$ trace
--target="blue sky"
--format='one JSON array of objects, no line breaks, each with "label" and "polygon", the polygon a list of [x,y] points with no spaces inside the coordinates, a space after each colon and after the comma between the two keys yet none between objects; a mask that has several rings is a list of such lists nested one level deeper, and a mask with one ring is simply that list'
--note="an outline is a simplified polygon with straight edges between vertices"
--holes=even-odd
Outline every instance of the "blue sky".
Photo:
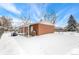
[{"label": "blue sky", "polygon": [[0,15],[3,16],[1,15],[6,16],[8,16],[12,18],[13,18],[14,21],[17,22],[15,21],[19,22],[21,19],[18,17],[26,16],[28,18],[30,14],[30,20],[31,18],[32,22],[38,22],[45,12],[46,13],[51,14],[52,13],[56,13],[56,21],[55,25],[58,26],[62,27],[66,25],[67,25],[67,23],[68,19],[71,14],[75,17],[76,21],[79,22],[79,4],[75,3],[69,4],[71,3],[67,4],[69,3],[43,3],[39,4],[31,3],[33,4],[25,3],[0,3]]}]

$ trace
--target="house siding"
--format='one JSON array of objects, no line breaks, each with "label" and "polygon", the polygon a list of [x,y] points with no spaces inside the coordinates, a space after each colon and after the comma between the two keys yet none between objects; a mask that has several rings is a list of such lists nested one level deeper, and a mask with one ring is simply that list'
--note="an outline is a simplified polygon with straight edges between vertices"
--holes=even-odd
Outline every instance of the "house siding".
[{"label": "house siding", "polygon": [[[37,23],[38,24],[34,24],[30,25],[29,31],[30,35],[40,35],[44,34],[51,33],[55,32],[55,27],[52,25],[43,24]],[[28,27],[21,27],[19,30],[20,33],[23,33],[28,34]],[[31,31],[31,25],[33,27],[33,31]]]},{"label": "house siding", "polygon": [[40,35],[49,33],[53,33],[55,31],[55,27],[53,25],[49,25],[41,24],[38,23],[38,24],[31,25],[33,26],[33,30],[35,30],[37,35]]},{"label": "house siding", "polygon": [[26,27],[22,27],[19,29],[19,33],[27,33],[28,32],[28,28]]}]

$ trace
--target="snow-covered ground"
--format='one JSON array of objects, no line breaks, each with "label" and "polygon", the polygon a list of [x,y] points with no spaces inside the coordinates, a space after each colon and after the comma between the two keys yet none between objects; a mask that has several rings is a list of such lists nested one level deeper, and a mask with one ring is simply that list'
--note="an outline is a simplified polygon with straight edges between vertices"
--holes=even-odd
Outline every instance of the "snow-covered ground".
[{"label": "snow-covered ground", "polygon": [[37,36],[26,38],[28,37],[18,36],[12,37],[11,34],[11,32],[5,32],[2,36],[0,40],[0,54],[3,55],[1,54],[5,55],[9,54],[9,55],[13,54],[11,55],[15,54],[13,55],[18,54],[79,54],[79,33],[73,32],[62,32],[58,33],[58,32],[48,34]]}]

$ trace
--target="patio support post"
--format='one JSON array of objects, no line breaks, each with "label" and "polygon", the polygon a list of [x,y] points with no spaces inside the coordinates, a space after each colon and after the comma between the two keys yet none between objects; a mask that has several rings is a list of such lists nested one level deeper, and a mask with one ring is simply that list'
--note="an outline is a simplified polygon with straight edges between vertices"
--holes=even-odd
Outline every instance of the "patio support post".
[{"label": "patio support post", "polygon": [[29,27],[30,25],[28,23],[28,38],[29,36]]}]

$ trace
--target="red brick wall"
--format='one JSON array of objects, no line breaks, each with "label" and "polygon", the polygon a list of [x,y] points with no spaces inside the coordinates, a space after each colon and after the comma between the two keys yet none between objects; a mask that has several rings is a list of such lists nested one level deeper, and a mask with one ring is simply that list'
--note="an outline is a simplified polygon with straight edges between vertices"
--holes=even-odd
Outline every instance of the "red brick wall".
[{"label": "red brick wall", "polygon": [[[36,35],[40,35],[49,33],[53,33],[55,31],[55,27],[53,25],[49,25],[41,24],[37,23],[39,24],[34,24],[30,26],[33,26],[33,30],[37,31],[36,32]],[[27,33],[28,32],[28,28],[26,27],[21,27],[19,30],[20,33]],[[23,32],[23,30],[24,30],[24,31]],[[31,32],[30,31],[30,33],[31,33]]]},{"label": "red brick wall", "polygon": [[33,24],[35,25],[32,25],[34,30],[36,30],[37,34],[38,35],[50,33],[53,33],[55,30],[54,26],[52,25],[38,24]]},{"label": "red brick wall", "polygon": [[28,29],[27,27],[21,27],[19,30],[20,33],[27,33]]},{"label": "red brick wall", "polygon": [[37,35],[38,35],[39,27],[38,29],[38,24],[33,24],[32,27],[33,25],[33,30],[35,30]]},{"label": "red brick wall", "polygon": [[50,33],[52,33],[56,30],[54,30],[54,26],[51,25],[39,24],[39,31],[38,35]]}]

